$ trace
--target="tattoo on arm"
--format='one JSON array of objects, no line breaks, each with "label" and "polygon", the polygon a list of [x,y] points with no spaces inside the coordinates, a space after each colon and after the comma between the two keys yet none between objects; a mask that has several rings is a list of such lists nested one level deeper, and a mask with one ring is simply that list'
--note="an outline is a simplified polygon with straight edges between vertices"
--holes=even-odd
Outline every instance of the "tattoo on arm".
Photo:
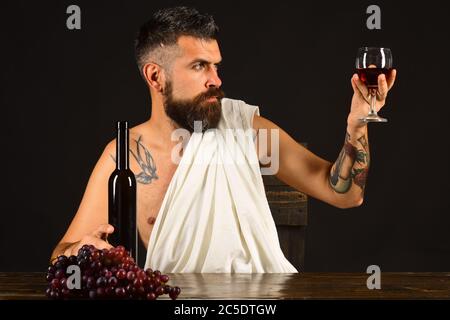
[{"label": "tattoo on arm", "polygon": [[331,170],[329,181],[332,188],[339,193],[346,193],[351,189],[352,183],[360,187],[363,194],[364,192],[370,162],[370,158],[368,144],[364,135],[357,139],[358,143],[357,147],[350,143],[350,136],[347,132],[344,145],[337,160]]},{"label": "tattoo on arm", "polygon": [[[138,140],[134,140],[136,143],[136,151],[137,149],[136,155],[130,148],[129,150],[132,155],[135,159],[142,171],[138,174],[135,174],[136,182],[144,184],[150,184],[154,180],[159,178],[156,172],[156,166],[153,158],[148,150],[142,143],[142,136],[139,136]],[[114,162],[116,162],[115,156],[110,155]],[[145,159],[143,157],[141,152],[143,152]]]}]

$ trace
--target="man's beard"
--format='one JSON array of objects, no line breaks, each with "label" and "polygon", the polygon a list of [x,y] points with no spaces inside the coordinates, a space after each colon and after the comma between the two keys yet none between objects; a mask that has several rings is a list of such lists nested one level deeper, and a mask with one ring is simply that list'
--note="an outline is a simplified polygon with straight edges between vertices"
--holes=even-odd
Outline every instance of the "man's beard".
[{"label": "man's beard", "polygon": [[[200,128],[202,132],[212,128],[216,128],[221,118],[221,100],[225,95],[221,89],[216,87],[210,87],[206,92],[202,93],[191,99],[180,99],[174,100],[173,93],[172,83],[168,81],[163,93],[164,97],[164,106],[167,116],[180,127],[186,129],[192,133],[195,128],[197,132]],[[201,121],[201,128],[199,127],[194,127],[194,121]],[[212,97],[216,97],[217,99],[213,101],[206,101]]]}]

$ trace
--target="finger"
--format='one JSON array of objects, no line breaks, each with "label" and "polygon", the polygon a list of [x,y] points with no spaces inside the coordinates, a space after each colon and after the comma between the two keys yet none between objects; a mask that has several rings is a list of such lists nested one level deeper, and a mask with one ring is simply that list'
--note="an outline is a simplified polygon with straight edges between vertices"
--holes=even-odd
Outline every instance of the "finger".
[{"label": "finger", "polygon": [[90,244],[94,245],[95,248],[100,250],[103,249],[109,249],[113,247],[112,245],[98,238],[92,238],[92,239]]},{"label": "finger", "polygon": [[363,97],[368,97],[369,95],[368,89],[367,88],[365,84],[360,79],[358,75],[356,73],[352,78],[355,83],[355,84],[361,93]]},{"label": "finger", "polygon": [[378,87],[379,99],[382,100],[386,99],[388,91],[388,86],[387,82],[386,77],[384,74],[380,74],[378,77],[377,82],[378,80]]},{"label": "finger", "polygon": [[354,91],[354,93],[358,94],[359,92],[360,94],[359,90],[354,82],[356,80],[354,80],[357,75],[355,74],[354,74],[351,79],[351,84]]},{"label": "finger", "polygon": [[393,86],[396,78],[397,73],[396,69],[392,69],[387,78],[388,89],[390,90]]},{"label": "finger", "polygon": [[358,79],[358,75],[356,74],[355,73],[351,79],[351,84],[355,94],[359,96],[360,98],[364,100],[368,103],[369,103],[365,96],[363,94],[358,87],[356,83],[356,82]]},{"label": "finger", "polygon": [[92,234],[92,236],[99,238],[101,238],[105,235],[103,234],[110,234],[114,232],[114,228],[112,225],[108,224],[102,224],[104,225],[100,225]]},{"label": "finger", "polygon": [[83,241],[79,241],[75,247],[72,248],[74,249],[72,249],[70,254],[73,255],[75,255],[76,256],[81,248],[84,244]]}]

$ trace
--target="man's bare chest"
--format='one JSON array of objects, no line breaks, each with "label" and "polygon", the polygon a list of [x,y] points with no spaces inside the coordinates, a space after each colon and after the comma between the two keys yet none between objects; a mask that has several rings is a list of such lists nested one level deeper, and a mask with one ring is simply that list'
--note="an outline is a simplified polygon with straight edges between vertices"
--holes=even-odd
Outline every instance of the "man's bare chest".
[{"label": "man's bare chest", "polygon": [[139,175],[135,173],[137,177],[137,223],[140,235],[145,244],[148,241],[168,188],[176,170],[177,166],[170,161],[170,159],[164,159],[155,157],[154,160],[155,168],[153,177],[148,177],[139,181]]}]

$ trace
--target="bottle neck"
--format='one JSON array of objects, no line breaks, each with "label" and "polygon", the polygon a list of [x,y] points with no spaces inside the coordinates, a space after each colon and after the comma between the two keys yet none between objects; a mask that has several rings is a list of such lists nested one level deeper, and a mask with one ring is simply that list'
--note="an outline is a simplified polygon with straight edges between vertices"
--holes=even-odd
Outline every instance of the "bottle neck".
[{"label": "bottle neck", "polygon": [[125,170],[129,169],[129,143],[128,126],[127,122],[118,122],[117,128],[116,151],[116,168],[119,170]]}]

